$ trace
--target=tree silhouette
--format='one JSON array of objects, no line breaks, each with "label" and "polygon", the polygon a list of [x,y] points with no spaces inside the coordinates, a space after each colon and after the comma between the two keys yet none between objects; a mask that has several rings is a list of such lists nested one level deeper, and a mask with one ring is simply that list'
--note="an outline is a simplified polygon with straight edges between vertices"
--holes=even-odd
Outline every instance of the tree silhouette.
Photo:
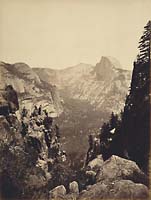
[{"label": "tree silhouette", "polygon": [[104,160],[108,159],[108,158],[114,154],[115,155],[117,155],[122,156],[123,148],[121,136],[119,132],[121,124],[120,120],[119,119],[117,114],[115,114],[112,112],[110,119],[107,123],[104,123],[101,129],[100,136],[100,152],[102,155]]},{"label": "tree silhouette", "polygon": [[150,20],[144,28],[145,29],[143,34],[141,38],[140,39],[138,49],[139,47],[140,52],[137,58],[137,62],[142,62],[144,63],[149,62],[150,58],[150,47],[151,31],[151,22]]},{"label": "tree silhouette", "polygon": [[151,28],[151,22],[150,20],[144,28],[145,30],[140,40],[139,44],[139,49],[140,51],[137,57],[137,59],[134,63],[133,73],[132,75],[131,86],[129,94],[126,99],[123,116],[122,115],[122,120],[121,127],[120,131],[124,138],[124,146],[127,150],[130,158],[131,159],[137,162],[142,169],[147,172],[148,171],[149,141],[149,112],[150,108],[149,99],[150,74],[150,50]]}]

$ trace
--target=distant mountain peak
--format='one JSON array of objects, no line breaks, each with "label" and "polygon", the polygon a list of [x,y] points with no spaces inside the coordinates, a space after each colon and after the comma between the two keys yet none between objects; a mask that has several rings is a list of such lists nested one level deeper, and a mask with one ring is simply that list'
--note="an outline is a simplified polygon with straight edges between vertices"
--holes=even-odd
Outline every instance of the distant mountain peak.
[{"label": "distant mountain peak", "polygon": [[98,80],[104,80],[112,78],[114,75],[115,73],[116,75],[117,71],[116,73],[117,69],[123,69],[120,63],[116,58],[109,56],[102,56],[100,62],[96,64],[96,66],[94,68],[94,73],[95,73]]},{"label": "distant mountain peak", "polygon": [[102,55],[100,62],[96,64],[95,68],[94,66],[94,71],[98,80],[103,79],[110,78],[110,76],[112,73],[113,71],[114,73],[114,65],[112,63],[107,57],[103,56]]},{"label": "distant mountain peak", "polygon": [[102,56],[100,62],[98,62],[104,65],[104,67],[107,67],[108,65],[113,67],[116,68],[123,68],[120,63],[117,59],[111,56]]}]

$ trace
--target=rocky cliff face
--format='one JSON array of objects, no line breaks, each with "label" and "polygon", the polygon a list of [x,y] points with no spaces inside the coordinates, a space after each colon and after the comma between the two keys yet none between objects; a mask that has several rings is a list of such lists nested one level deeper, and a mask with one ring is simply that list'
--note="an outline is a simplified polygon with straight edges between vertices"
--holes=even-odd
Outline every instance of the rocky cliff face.
[{"label": "rocky cliff face", "polygon": [[0,64],[0,87],[1,91],[6,85],[11,85],[15,88],[18,93],[20,103],[21,107],[25,105],[29,110],[33,109],[34,104],[40,105],[40,104],[44,106],[44,108],[50,111],[56,112],[58,116],[62,112],[62,108],[61,99],[58,92],[56,87],[51,84],[48,83],[43,80],[41,80],[39,76],[27,65],[23,63],[9,64],[2,62]]},{"label": "rocky cliff face", "polygon": [[47,184],[46,171],[41,167],[36,165],[38,155],[36,149],[32,149],[32,146],[28,146],[28,138],[24,139],[21,137],[20,130],[21,126],[16,116],[10,115],[9,119],[13,120],[13,126],[10,126],[10,124],[4,116],[0,116],[0,126],[1,130],[0,143],[0,158],[1,156],[0,163],[0,181],[1,185],[0,190],[0,197],[3,199],[22,199],[24,196],[26,199],[35,195],[34,190],[42,191],[44,186],[45,188]]},{"label": "rocky cliff face", "polygon": [[[4,112],[4,104],[0,108],[0,199],[6,200],[9,199],[48,199],[49,195],[48,194],[50,189],[60,184],[64,184],[68,183],[69,175],[69,163],[66,157],[66,153],[62,149],[60,141],[59,127],[54,123],[50,117],[42,112],[37,114],[28,113],[23,115],[23,111],[19,119],[16,113],[17,109],[12,112]],[[10,99],[6,99],[6,103],[10,104],[9,103]],[[13,94],[11,90],[8,90],[9,94]],[[16,106],[19,104],[15,104]]]}]

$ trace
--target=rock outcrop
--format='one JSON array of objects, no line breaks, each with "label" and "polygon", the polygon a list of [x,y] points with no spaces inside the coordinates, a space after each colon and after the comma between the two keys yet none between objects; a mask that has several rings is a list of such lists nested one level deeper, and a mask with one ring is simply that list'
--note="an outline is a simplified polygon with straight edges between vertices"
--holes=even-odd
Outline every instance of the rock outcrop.
[{"label": "rock outcrop", "polygon": [[12,86],[13,85],[7,85],[4,90],[1,90],[0,93],[0,115],[5,115],[5,116],[9,114],[10,113],[15,113],[18,109],[19,111],[19,104],[18,97],[17,93]]},{"label": "rock outcrop", "polygon": [[[0,118],[0,181],[1,185],[0,190],[0,196],[5,199],[48,199],[49,195],[49,187],[48,185],[50,180],[53,179],[54,174],[52,172],[54,167],[58,164],[64,164],[66,157],[65,152],[61,148],[59,140],[60,139],[58,130],[60,129],[51,121],[47,125],[50,127],[46,127],[46,120],[44,119],[51,119],[48,114],[48,112],[45,116],[42,112],[37,115],[34,111],[34,115],[31,113],[24,115],[23,114],[18,118],[15,111],[18,109],[14,109],[12,113],[8,111],[7,115],[1,113]],[[6,98],[6,103],[9,103],[10,99]],[[14,105],[16,105],[14,101]]]},{"label": "rock outcrop", "polygon": [[142,183],[147,184],[147,176],[143,173],[135,162],[125,159],[121,158],[117,156],[113,155],[113,156],[104,162],[99,171],[96,177],[96,182],[109,182],[117,180],[131,180],[136,183]]},{"label": "rock outcrop", "polygon": [[62,186],[57,187],[53,190],[49,192],[54,195],[50,196],[54,198],[51,199],[66,199],[64,200],[71,199],[79,200],[114,199],[134,199],[132,200],[139,199],[147,199],[149,194],[149,192],[148,187],[144,184],[146,184],[146,177],[144,173],[138,167],[135,162],[121,158],[117,156],[113,156],[108,160],[104,162],[101,155],[99,155],[96,159],[92,160],[88,165],[90,166],[85,169],[90,171],[86,171],[86,175],[85,178],[87,178],[87,173],[93,172],[96,176],[95,184],[89,182],[89,186],[88,184],[85,189],[78,193],[78,183],[74,181],[73,182],[69,184],[69,193],[66,193],[66,192],[63,186]]},{"label": "rock outcrop", "polygon": [[78,195],[79,193],[79,187],[77,182],[75,181],[74,181],[70,183],[69,186],[69,190],[71,194],[75,194]]},{"label": "rock outcrop", "polygon": [[90,177],[91,174],[91,180],[95,178],[95,185],[94,183],[89,181],[89,185],[85,188],[87,189],[81,191],[79,197],[77,198],[81,200],[92,199],[125,199],[123,198],[132,199],[147,199],[149,194],[148,191],[149,191],[147,186],[145,185],[148,185],[148,181],[147,177],[139,168],[136,163],[130,160],[127,160],[114,155],[109,159],[105,161],[104,162],[101,155],[98,156],[98,157],[93,160],[89,162],[88,166],[86,168],[86,177]]},{"label": "rock outcrop", "polygon": [[66,188],[62,185],[55,187],[54,189],[49,192],[49,199],[63,199],[63,198],[66,194]]},{"label": "rock outcrop", "polygon": [[84,200],[109,199],[147,199],[148,197],[148,189],[145,185],[141,184],[136,184],[133,182],[129,180],[121,180],[119,181],[111,182],[107,184],[100,182],[96,184],[93,185],[86,190],[82,192],[81,193],[78,199],[80,200]]},{"label": "rock outcrop", "polygon": [[96,158],[89,162],[87,167],[91,170],[97,173],[101,168],[104,163],[102,156],[103,155],[98,155],[97,158]]},{"label": "rock outcrop", "polygon": [[[0,119],[0,128],[1,132],[0,137],[0,171],[1,193],[2,197],[7,198],[29,198],[34,195],[35,195],[37,190],[43,190],[44,187],[46,187],[47,181],[45,175],[45,171],[35,165],[38,157],[37,151],[27,144],[27,140],[22,138],[20,132],[20,123],[15,116],[9,116],[9,120],[13,120],[14,123],[11,126],[5,117],[1,116]],[[26,151],[28,148],[28,152]]]}]

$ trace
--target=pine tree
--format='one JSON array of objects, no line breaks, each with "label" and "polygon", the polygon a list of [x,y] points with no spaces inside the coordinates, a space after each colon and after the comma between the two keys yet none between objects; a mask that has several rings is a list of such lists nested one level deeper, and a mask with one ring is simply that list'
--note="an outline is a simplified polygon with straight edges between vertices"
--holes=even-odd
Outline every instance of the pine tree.
[{"label": "pine tree", "polygon": [[114,154],[115,155],[122,156],[122,152],[123,144],[121,139],[121,135],[119,134],[119,130],[121,123],[119,119],[118,120],[118,115],[112,112],[110,119],[107,123],[104,123],[101,129],[100,138],[100,152],[102,155],[104,160],[108,159],[108,158]]},{"label": "pine tree", "polygon": [[101,141],[105,142],[109,136],[110,127],[109,123],[104,123],[101,128],[100,137],[100,142],[103,142]]},{"label": "pine tree", "polygon": [[140,39],[138,49],[139,47],[140,52],[137,58],[137,62],[139,63],[140,62],[144,63],[149,62],[150,58],[150,48],[151,32],[151,22],[150,20],[144,28],[144,30],[145,28],[144,33]]},{"label": "pine tree", "polygon": [[125,144],[124,148],[126,148],[128,152],[130,159],[135,160],[143,170],[147,172],[148,168],[149,143],[149,112],[150,108],[149,99],[150,74],[150,50],[151,28],[151,22],[150,20],[144,28],[145,30],[143,35],[140,40],[138,47],[140,51],[137,57],[137,59],[134,63],[134,67],[132,77],[131,86],[129,94],[126,99],[123,116],[122,117],[121,129],[120,131],[122,135],[123,133]]},{"label": "pine tree", "polygon": [[116,128],[116,127],[118,123],[118,115],[116,114],[113,113],[115,112],[112,112],[110,122],[110,127],[111,129]]}]

